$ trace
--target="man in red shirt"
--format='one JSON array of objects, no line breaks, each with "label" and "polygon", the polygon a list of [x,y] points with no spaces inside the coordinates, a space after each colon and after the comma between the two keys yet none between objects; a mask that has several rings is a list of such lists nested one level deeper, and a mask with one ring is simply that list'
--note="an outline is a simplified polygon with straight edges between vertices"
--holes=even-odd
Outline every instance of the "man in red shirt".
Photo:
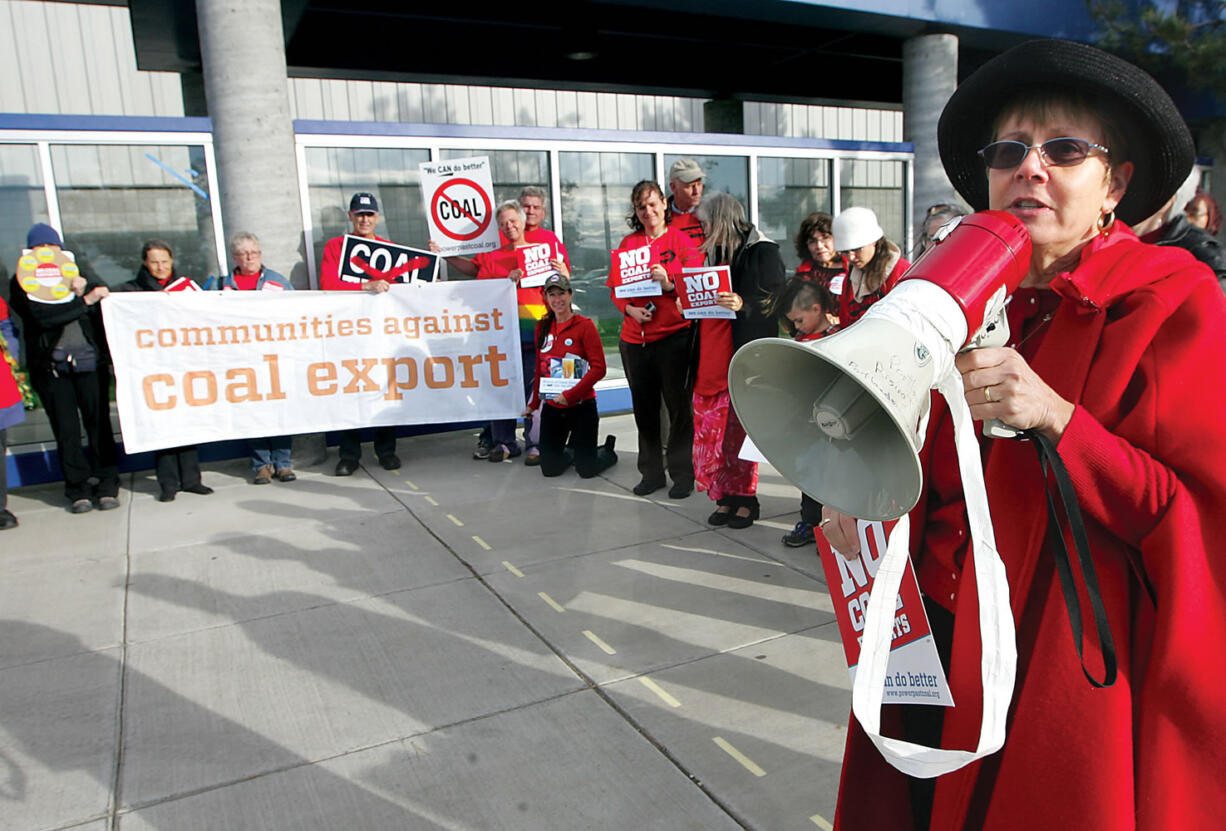
[{"label": "man in red shirt", "polygon": [[[385,280],[362,280],[341,274],[340,261],[344,240],[344,235],[329,240],[324,249],[319,278],[319,289],[324,290],[363,290],[375,293],[387,292],[391,285]],[[348,215],[352,225],[352,235],[384,242],[390,241],[377,236],[375,230],[380,218],[377,199],[372,193],[360,192],[351,197]],[[337,476],[350,476],[358,467],[361,454],[360,429],[338,431],[338,445],[339,459],[335,472]],[[377,425],[374,429],[374,449],[380,465],[386,470],[399,469],[401,462],[395,451],[395,427]]]},{"label": "man in red shirt", "polygon": [[671,165],[669,175],[669,188],[672,194],[669,198],[672,216],[669,227],[674,227],[686,234],[693,240],[696,246],[701,247],[705,239],[705,232],[697,217],[697,209],[702,199],[705,175],[698,163],[688,158],[681,158]]}]

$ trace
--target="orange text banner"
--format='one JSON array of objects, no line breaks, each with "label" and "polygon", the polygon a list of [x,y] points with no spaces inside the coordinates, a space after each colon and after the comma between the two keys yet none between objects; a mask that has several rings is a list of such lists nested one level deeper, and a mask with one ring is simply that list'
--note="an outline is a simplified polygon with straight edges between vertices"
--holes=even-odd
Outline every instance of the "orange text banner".
[{"label": "orange text banner", "polygon": [[117,400],[125,450],[129,453],[228,439],[314,432],[360,427],[513,418],[523,411],[524,401],[515,289],[511,282],[482,280],[394,286],[387,292],[230,292],[113,294],[101,302],[115,370]]}]

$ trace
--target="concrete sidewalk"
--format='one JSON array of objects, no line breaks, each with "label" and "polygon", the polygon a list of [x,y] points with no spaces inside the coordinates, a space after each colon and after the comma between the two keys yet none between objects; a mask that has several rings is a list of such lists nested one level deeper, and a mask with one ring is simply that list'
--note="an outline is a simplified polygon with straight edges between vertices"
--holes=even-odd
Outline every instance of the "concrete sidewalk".
[{"label": "concrete sidewalk", "polygon": [[602,421],[619,439],[620,462],[603,477],[546,479],[519,459],[498,464],[471,461],[472,431],[400,440],[401,472],[385,473],[371,460],[352,478],[332,477],[335,457],[291,483],[252,487],[244,460],[206,467],[205,480],[217,493],[157,504],[151,471],[126,478],[121,510],[69,516],[58,484],[9,492],[21,526],[0,536],[0,829],[313,831],[317,829],[510,829],[526,831],[589,829],[826,829],[832,817],[850,699],[848,677],[826,587],[813,549],[786,549],[778,540],[797,518],[798,492],[764,466],[760,479],[763,520],[745,531],[709,528],[706,496],[637,498],[633,422],[622,415]]}]

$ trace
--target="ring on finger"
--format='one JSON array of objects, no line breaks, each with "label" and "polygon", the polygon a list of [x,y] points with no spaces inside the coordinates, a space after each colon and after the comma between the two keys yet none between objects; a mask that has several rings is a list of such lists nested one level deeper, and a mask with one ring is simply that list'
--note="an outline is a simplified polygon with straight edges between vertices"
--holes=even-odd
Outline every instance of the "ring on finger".
[{"label": "ring on finger", "polygon": [[991,403],[992,399],[990,391],[991,387],[984,387],[984,393],[985,403]]}]

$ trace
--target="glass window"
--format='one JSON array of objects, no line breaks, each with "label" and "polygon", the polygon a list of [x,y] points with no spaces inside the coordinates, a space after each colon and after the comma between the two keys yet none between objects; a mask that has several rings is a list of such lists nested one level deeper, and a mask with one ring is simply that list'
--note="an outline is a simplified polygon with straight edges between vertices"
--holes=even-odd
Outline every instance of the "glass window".
[{"label": "glass window", "polygon": [[907,195],[905,191],[905,163],[901,161],[873,160],[842,160],[840,170],[840,210],[855,206],[867,207],[874,211],[887,238],[905,252],[908,248],[905,224],[905,211]]},{"label": "glass window", "polygon": [[9,278],[16,266],[16,261],[25,245],[26,236],[30,227],[37,222],[47,222],[49,217],[37,149],[34,144],[0,144],[0,298],[8,300]]},{"label": "glass window", "polygon": [[744,156],[698,155],[664,154],[664,189],[667,197],[669,193],[667,178],[669,169],[674,162],[682,158],[690,158],[697,162],[705,174],[704,183],[704,191],[721,191],[728,192],[742,202],[749,215],[749,189],[748,158]]},{"label": "glass window", "polygon": [[315,265],[317,270],[322,260],[323,248],[329,239],[350,232],[352,227],[348,219],[349,200],[355,192],[373,192],[379,202],[382,217],[375,233],[396,243],[425,249],[430,239],[421,190],[418,164],[429,161],[429,152],[423,149],[365,148],[330,148],[312,147],[305,150]]},{"label": "glass window", "polygon": [[617,346],[622,316],[612,302],[609,288],[605,285],[610,263],[610,253],[630,231],[626,218],[631,210],[630,195],[634,185],[643,179],[654,179],[654,162],[651,153],[563,152],[559,152],[559,169],[562,193],[562,237],[571,258],[575,306],[596,323],[604,344],[609,368],[608,378],[624,378]]},{"label": "glass window", "polygon": [[794,239],[804,218],[816,211],[830,211],[830,159],[800,159],[760,157],[758,161],[758,224],[762,233],[779,243],[785,264],[790,272],[800,264],[795,251]]},{"label": "glass window", "polygon": [[551,230],[555,229],[554,219],[548,212],[552,206],[550,184],[549,155],[547,151],[458,149],[442,149],[440,155],[442,160],[479,156],[489,157],[496,205],[509,200],[518,200],[524,186],[535,186],[543,188],[548,194],[545,205],[547,212],[542,226]]},{"label": "glass window", "polygon": [[51,159],[65,241],[81,263],[111,285],[133,279],[140,265],[140,250],[145,239],[158,238],[170,244],[174,252],[176,272],[201,282],[219,273],[204,151],[203,146],[103,145],[51,145]]}]

